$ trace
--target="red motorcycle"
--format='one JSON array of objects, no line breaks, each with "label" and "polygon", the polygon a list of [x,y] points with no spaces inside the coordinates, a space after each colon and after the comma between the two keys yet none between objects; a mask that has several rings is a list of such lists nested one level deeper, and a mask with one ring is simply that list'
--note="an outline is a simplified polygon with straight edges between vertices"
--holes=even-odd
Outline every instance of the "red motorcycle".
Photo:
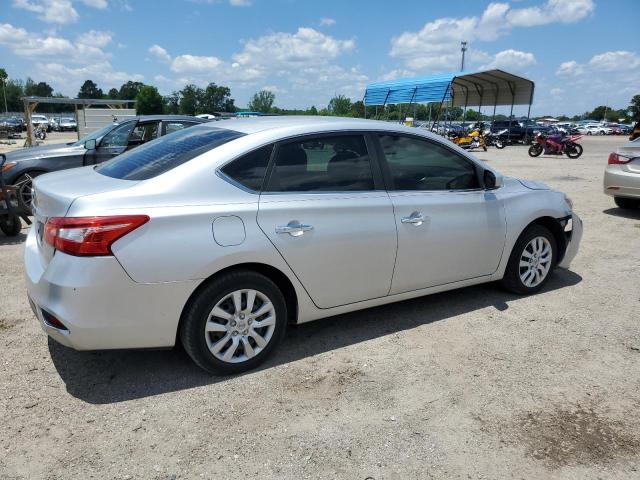
[{"label": "red motorcycle", "polygon": [[565,154],[570,158],[575,159],[581,156],[583,152],[583,148],[580,144],[576,143],[583,135],[563,136],[565,135],[553,135],[548,137],[542,133],[538,133],[535,137],[535,142],[529,147],[528,154],[532,157],[536,157],[542,154],[543,152],[548,155],[560,155]]}]

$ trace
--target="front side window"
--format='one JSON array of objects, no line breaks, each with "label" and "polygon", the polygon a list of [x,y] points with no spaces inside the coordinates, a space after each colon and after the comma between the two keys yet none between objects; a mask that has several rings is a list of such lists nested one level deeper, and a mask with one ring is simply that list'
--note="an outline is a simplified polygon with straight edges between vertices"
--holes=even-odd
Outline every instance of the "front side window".
[{"label": "front side window", "polygon": [[395,190],[463,190],[480,188],[475,167],[472,163],[450,150],[433,142],[400,135],[380,135],[379,139],[393,184]]},{"label": "front side window", "polygon": [[100,147],[107,148],[126,148],[128,144],[130,134],[136,125],[136,122],[129,122],[115,128],[105,135],[100,144]]},{"label": "front side window", "polygon": [[336,136],[317,137],[281,145],[278,149],[273,170],[270,176],[267,191],[276,192],[308,192],[331,191],[365,191],[374,189],[374,183],[370,160],[364,137],[360,135],[342,135]]},{"label": "front side window", "polygon": [[272,151],[273,146],[269,145],[256,150],[245,155],[229,163],[221,169],[223,173],[236,182],[248,189],[257,192],[261,190],[264,178]]},{"label": "front side window", "polygon": [[240,132],[227,129],[203,126],[186,129],[168,136],[164,136],[118,156],[96,168],[97,172],[110,177],[127,180],[146,180],[166,172],[204,153],[245,135]]},{"label": "front side window", "polygon": [[149,122],[147,123],[138,123],[132,132],[128,141],[128,146],[135,146],[140,145],[149,141],[156,139],[158,136],[158,122]]}]

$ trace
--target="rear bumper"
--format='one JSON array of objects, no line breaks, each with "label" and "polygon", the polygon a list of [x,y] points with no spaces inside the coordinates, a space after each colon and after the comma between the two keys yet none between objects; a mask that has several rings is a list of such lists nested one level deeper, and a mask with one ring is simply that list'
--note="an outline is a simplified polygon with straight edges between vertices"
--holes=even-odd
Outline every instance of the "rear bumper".
[{"label": "rear bumper", "polygon": [[558,266],[561,268],[569,269],[571,263],[577,254],[582,236],[583,232],[583,226],[582,221],[578,215],[572,212],[571,219],[571,231],[566,233],[568,237],[567,246],[564,256]]},{"label": "rear bumper", "polygon": [[[168,347],[174,345],[179,318],[189,296],[197,286],[197,282],[179,282],[151,284],[140,284],[131,280],[114,257],[75,257],[56,252],[47,266],[40,257],[34,228],[32,228],[26,241],[24,259],[28,296],[33,310],[44,331],[59,343],[78,350],[89,350]],[[51,315],[64,324],[67,330],[56,328],[45,321],[45,314]]]},{"label": "rear bumper", "polygon": [[604,188],[604,193],[611,196],[634,198],[640,198],[640,174],[622,170],[620,165],[608,165],[605,171],[603,184]]}]

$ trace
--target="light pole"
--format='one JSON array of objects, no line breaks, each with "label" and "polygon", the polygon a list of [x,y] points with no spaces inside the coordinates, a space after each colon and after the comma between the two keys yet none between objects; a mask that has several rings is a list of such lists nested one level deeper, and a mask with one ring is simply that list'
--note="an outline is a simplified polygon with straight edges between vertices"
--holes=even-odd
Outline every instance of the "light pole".
[{"label": "light pole", "polygon": [[467,49],[467,41],[462,41],[461,44],[462,59],[461,60],[461,71],[464,71],[465,57],[465,53]]}]

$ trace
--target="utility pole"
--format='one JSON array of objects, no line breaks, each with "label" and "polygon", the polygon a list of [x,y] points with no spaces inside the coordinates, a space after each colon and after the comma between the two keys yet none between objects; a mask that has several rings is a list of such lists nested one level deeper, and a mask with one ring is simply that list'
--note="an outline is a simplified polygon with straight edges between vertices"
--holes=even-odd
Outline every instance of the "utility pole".
[{"label": "utility pole", "polygon": [[467,49],[467,41],[462,41],[461,44],[462,59],[461,60],[461,71],[464,71],[465,59],[465,53]]}]

